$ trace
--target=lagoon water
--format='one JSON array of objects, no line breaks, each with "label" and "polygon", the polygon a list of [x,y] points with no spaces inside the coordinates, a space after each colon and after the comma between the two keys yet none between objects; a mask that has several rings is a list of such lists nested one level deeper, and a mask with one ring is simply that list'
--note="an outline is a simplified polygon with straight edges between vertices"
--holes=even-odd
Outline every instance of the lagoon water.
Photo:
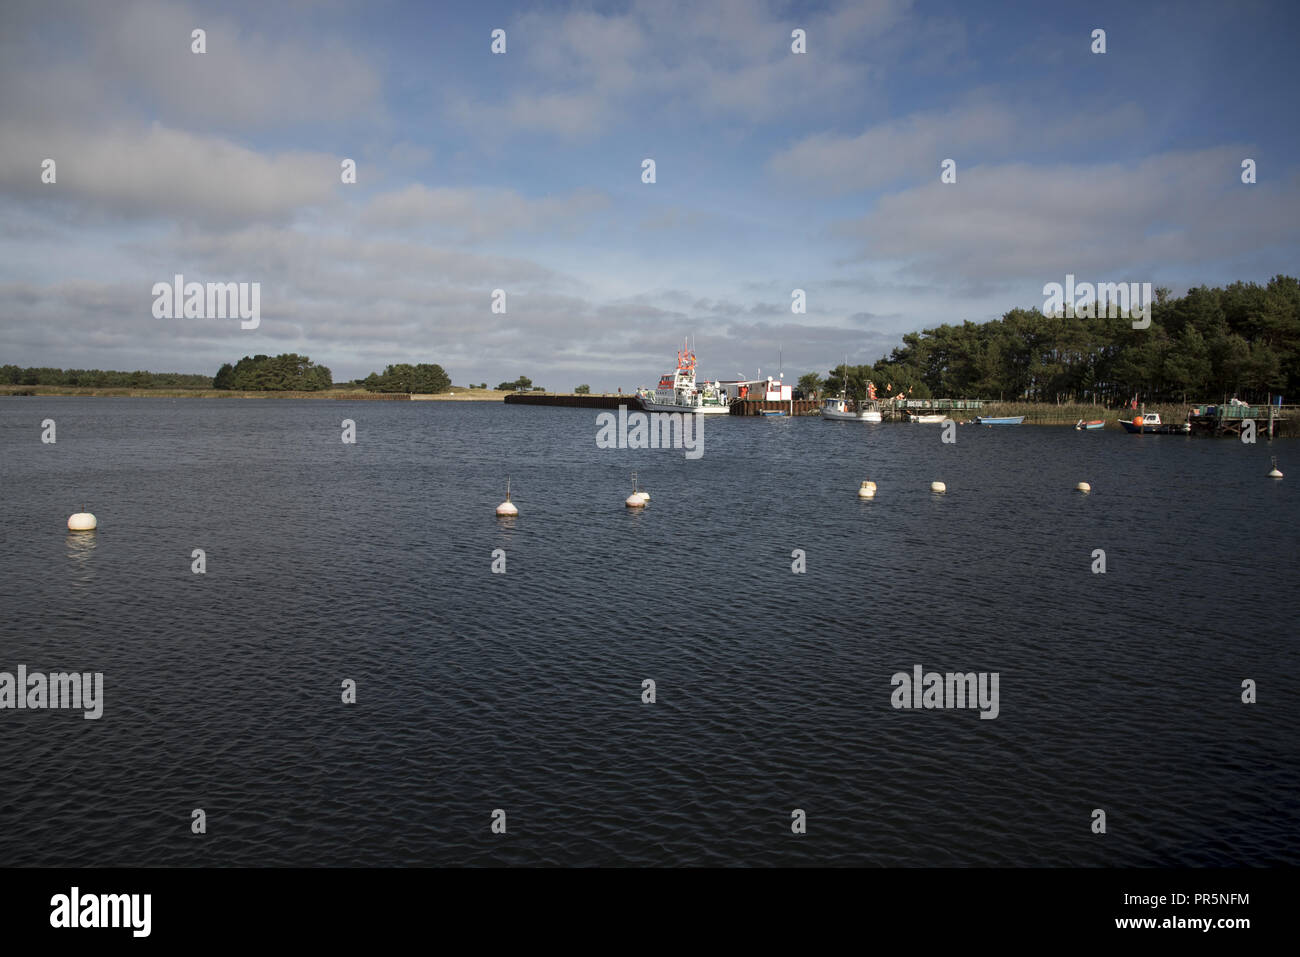
[{"label": "lagoon water", "polygon": [[[105,713],[96,721],[71,711],[0,710],[0,865],[868,865],[1264,865],[1300,863],[1300,699],[1295,695],[1300,444],[1077,432],[1068,428],[958,429],[956,445],[941,445],[939,427],[781,419],[709,419],[703,455],[597,449],[594,411],[473,403],[31,398],[0,398],[0,671],[102,671]],[[924,670],[999,672],[999,712],[894,709],[891,675]],[[68,534],[65,519],[83,505],[100,519],[94,535]],[[624,508],[634,468],[653,499],[643,512]],[[496,520],[508,476],[520,518]],[[57,444],[40,443],[42,419],[57,420]],[[192,809],[205,809],[207,834],[191,834]],[[356,420],[356,445],[340,442],[342,419]],[[873,502],[854,495],[864,478],[880,486]],[[1258,682],[1258,704],[1241,702],[1245,678]],[[791,833],[794,808],[807,812],[807,834]],[[357,704],[341,703],[343,680],[356,680]],[[206,551],[206,575],[191,573],[193,549]],[[1093,809],[1105,809],[1107,833],[1092,834]],[[505,550],[507,573],[491,573],[494,549]],[[506,810],[507,833],[491,833],[496,808]],[[791,573],[794,549],[806,552],[806,574]],[[645,678],[656,682],[656,703],[641,703]],[[1106,574],[1093,574],[1094,549],[1105,550]],[[1272,454],[1289,477],[1266,479]]]}]

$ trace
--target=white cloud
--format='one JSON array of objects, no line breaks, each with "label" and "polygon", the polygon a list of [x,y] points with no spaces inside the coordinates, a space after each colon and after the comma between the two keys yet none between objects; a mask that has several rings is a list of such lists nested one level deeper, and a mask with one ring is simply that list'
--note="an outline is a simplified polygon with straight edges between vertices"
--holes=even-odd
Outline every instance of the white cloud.
[{"label": "white cloud", "polygon": [[[116,129],[102,132],[46,131],[0,127],[0,188],[27,198],[72,204],[86,214],[106,213],[132,218],[164,218],[213,224],[284,219],[300,208],[333,203],[339,187],[339,158],[297,151],[265,156],[218,137],[153,126],[140,130]],[[48,156],[57,162],[57,180],[53,185],[40,182],[41,161]]]},{"label": "white cloud", "polygon": [[942,185],[937,180],[881,198],[867,215],[840,226],[841,233],[862,240],[861,257],[898,262],[910,273],[951,284],[1029,279],[1031,284],[1062,280],[1066,272],[1103,279],[1160,280],[1154,270],[1193,267],[1300,240],[1300,182],[1241,185],[1239,159],[1251,152],[1238,146],[1164,154],[1133,163],[1031,165],[1022,163],[975,167],[962,172],[956,185]]},{"label": "white cloud", "polygon": [[986,92],[967,97],[964,103],[951,109],[920,112],[877,124],[852,137],[828,132],[812,135],[771,157],[767,168],[776,175],[805,182],[820,191],[839,192],[870,189],[902,181],[938,180],[942,161],[950,157],[957,162],[959,183],[963,169],[975,158],[984,161],[1025,151],[1025,143],[1076,142],[1083,131],[1095,144],[1138,133],[1142,120],[1141,111],[1131,105],[1105,108],[1099,112],[1073,112],[1067,117],[1044,117],[1035,112],[996,101]]},{"label": "white cloud", "polygon": [[361,215],[361,221],[368,226],[402,229],[419,228],[455,237],[476,240],[513,233],[533,232],[546,229],[557,235],[573,234],[584,226],[591,215],[608,205],[607,197],[594,191],[584,190],[558,197],[528,198],[510,189],[435,187],[414,184],[405,188],[374,197]]}]

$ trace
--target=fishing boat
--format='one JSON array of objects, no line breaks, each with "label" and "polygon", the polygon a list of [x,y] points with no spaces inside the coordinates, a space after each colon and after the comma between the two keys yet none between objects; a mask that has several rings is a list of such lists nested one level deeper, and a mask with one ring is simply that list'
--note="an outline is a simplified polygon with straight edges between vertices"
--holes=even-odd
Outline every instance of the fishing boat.
[{"label": "fishing boat", "polygon": [[688,342],[678,353],[676,370],[661,377],[658,387],[653,393],[646,389],[640,389],[637,393],[646,412],[679,412],[713,414],[729,414],[730,408],[726,395],[719,383],[706,381],[697,386],[696,378],[696,357]]},{"label": "fishing boat", "polygon": [[906,412],[908,421],[915,423],[926,424],[936,424],[943,423],[949,417],[943,414],[923,414]]},{"label": "fishing boat", "polygon": [[860,411],[849,411],[847,398],[841,396],[824,399],[820,412],[823,418],[828,421],[852,421],[880,423],[883,419],[876,402],[868,402],[865,408]]},{"label": "fishing boat", "polygon": [[992,426],[1010,426],[1023,424],[1025,416],[996,417],[976,416],[974,422],[979,425]]},{"label": "fishing boat", "polygon": [[1100,430],[1104,428],[1104,420],[1093,420],[1085,421],[1081,419],[1076,424],[1075,429],[1079,431],[1086,430]]},{"label": "fishing boat", "polygon": [[1186,434],[1190,432],[1190,424],[1184,423],[1179,425],[1162,423],[1159,413],[1148,413],[1140,415],[1136,414],[1131,422],[1120,418],[1119,423],[1129,434]]}]

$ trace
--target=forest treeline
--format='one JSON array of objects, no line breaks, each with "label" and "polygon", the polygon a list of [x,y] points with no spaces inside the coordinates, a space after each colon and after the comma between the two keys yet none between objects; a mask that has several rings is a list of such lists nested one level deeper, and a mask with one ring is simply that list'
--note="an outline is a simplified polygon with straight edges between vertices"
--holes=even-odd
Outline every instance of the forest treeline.
[{"label": "forest treeline", "polygon": [[[874,382],[880,398],[904,393],[913,398],[949,397],[1122,405],[1137,395],[1143,402],[1218,402],[1235,395],[1248,402],[1263,403],[1271,393],[1300,401],[1300,281],[1281,274],[1264,285],[1237,282],[1222,288],[1197,287],[1174,299],[1167,289],[1157,289],[1149,329],[1133,329],[1131,319],[1044,315],[1039,309],[1013,309],[1000,319],[982,323],[947,324],[903,336],[903,344],[874,365],[847,367],[849,393],[865,395],[867,381]],[[838,393],[844,380],[839,366],[820,385],[826,392]]]},{"label": "forest treeline", "polygon": [[155,373],[137,370],[132,372],[94,369],[62,369],[46,367],[21,367],[14,365],[2,365],[0,369],[0,385],[22,385],[67,386],[87,388],[121,388],[144,389],[152,388],[195,389],[212,388],[212,377],[195,374],[171,373]]}]

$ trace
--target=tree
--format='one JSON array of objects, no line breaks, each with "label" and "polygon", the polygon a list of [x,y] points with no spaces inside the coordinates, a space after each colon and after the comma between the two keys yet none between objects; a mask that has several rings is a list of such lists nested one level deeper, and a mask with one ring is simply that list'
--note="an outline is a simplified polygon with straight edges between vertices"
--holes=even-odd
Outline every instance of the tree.
[{"label": "tree", "polygon": [[532,379],[521,375],[518,379],[512,382],[504,382],[495,387],[499,391],[528,391],[532,386]]},{"label": "tree", "polygon": [[815,398],[821,389],[823,384],[821,376],[815,372],[810,372],[801,376],[798,380],[798,387],[806,397]]},{"label": "tree", "polygon": [[227,388],[246,391],[322,391],[332,387],[332,376],[329,368],[314,364],[307,356],[288,353],[272,357],[266,355],[246,356],[238,361],[230,371]]},{"label": "tree", "polygon": [[448,391],[451,387],[451,380],[441,365],[424,363],[416,365],[403,363],[387,366],[382,374],[372,373],[363,380],[363,385],[368,391],[387,393],[432,394]]},{"label": "tree", "polygon": [[590,394],[590,386],[585,384],[575,386],[574,393],[583,395]]}]

